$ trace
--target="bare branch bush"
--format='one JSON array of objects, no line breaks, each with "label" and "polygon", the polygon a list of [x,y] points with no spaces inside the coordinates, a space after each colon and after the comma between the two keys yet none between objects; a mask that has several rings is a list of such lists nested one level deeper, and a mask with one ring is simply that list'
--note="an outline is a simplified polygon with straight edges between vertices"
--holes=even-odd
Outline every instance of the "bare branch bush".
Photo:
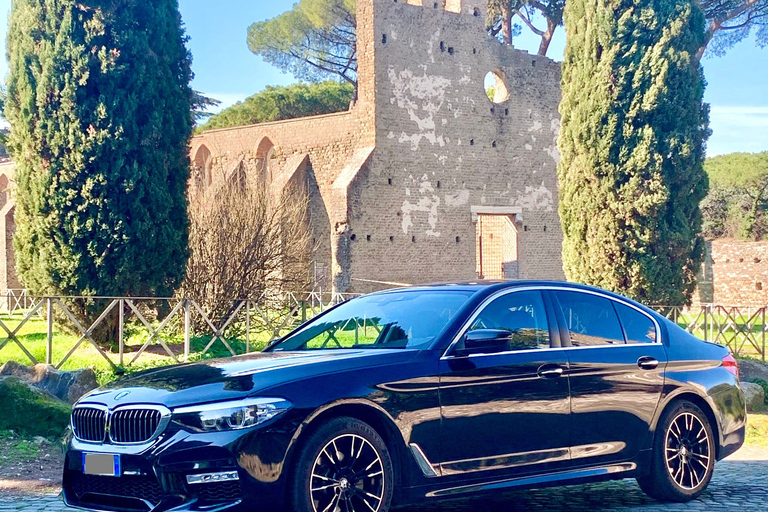
[{"label": "bare branch bush", "polygon": [[[190,255],[185,279],[179,292],[183,297],[195,300],[214,324],[221,325],[234,311],[238,300],[254,300],[260,305],[274,305],[285,293],[306,291],[310,284],[311,235],[309,223],[309,200],[305,190],[299,186],[290,186],[278,197],[274,197],[262,186],[252,186],[241,182],[230,182],[205,188],[191,187],[189,198],[190,235],[189,242]],[[197,333],[208,330],[204,320],[197,314],[192,325]]]}]

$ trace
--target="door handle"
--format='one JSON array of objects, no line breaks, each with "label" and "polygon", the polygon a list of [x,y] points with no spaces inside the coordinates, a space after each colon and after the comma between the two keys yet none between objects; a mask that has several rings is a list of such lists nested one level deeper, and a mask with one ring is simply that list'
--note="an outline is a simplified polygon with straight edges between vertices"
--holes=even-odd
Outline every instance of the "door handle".
[{"label": "door handle", "polygon": [[658,360],[652,357],[643,357],[638,360],[638,365],[641,369],[648,370],[653,370],[657,369],[660,364]]},{"label": "door handle", "polygon": [[562,367],[554,365],[545,365],[540,367],[537,373],[540,378],[545,379],[555,379],[560,377],[564,374],[564,370]]}]

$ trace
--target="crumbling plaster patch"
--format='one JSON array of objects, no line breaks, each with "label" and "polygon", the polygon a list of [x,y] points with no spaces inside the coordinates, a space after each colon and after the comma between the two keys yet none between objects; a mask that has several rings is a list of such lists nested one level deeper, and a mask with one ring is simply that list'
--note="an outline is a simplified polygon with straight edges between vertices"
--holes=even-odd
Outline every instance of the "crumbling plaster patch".
[{"label": "crumbling plaster patch", "polygon": [[411,187],[406,187],[406,197],[401,208],[403,217],[402,224],[403,233],[407,235],[414,226],[413,218],[415,214],[426,214],[428,223],[430,227],[425,233],[428,236],[439,237],[441,233],[436,230],[438,221],[438,209],[441,203],[440,197],[436,195],[434,187],[425,174],[418,183],[412,176],[410,178],[418,188],[418,200],[415,202],[411,202],[410,198],[412,194]]},{"label": "crumbling plaster patch", "polygon": [[446,101],[446,89],[452,85],[452,81],[442,76],[424,74],[420,76],[415,75],[409,68],[399,72],[390,67],[388,74],[391,83],[393,96],[391,102],[399,108],[406,110],[411,121],[416,124],[417,131],[410,134],[403,131],[398,139],[400,143],[410,143],[413,151],[418,151],[422,140],[426,140],[433,145],[445,146],[446,142],[442,134],[438,136],[436,118]]}]

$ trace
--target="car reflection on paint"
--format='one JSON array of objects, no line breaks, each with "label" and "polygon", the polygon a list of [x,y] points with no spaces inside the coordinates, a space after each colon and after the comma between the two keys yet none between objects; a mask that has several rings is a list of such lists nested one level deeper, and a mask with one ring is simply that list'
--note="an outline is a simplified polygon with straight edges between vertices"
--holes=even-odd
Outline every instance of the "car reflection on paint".
[{"label": "car reflection on paint", "polygon": [[392,506],[496,491],[611,479],[636,478],[647,494],[664,501],[688,501],[705,491],[717,462],[743,445],[746,413],[736,363],[725,348],[698,340],[654,312],[621,296],[582,286],[542,282],[483,283],[430,286],[383,292],[355,299],[321,314],[259,354],[146,371],[85,396],[74,409],[64,472],[64,499],[68,505],[91,510],[150,511],[257,510],[282,507],[299,512],[388,511]]}]

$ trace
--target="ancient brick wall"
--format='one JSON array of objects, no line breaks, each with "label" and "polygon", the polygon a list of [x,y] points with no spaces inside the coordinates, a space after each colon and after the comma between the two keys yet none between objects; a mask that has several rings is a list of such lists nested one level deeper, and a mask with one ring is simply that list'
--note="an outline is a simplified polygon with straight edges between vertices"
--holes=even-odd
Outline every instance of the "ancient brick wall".
[{"label": "ancient brick wall", "polygon": [[15,262],[15,256],[13,244],[13,236],[15,232],[15,203],[12,196],[12,190],[14,183],[15,166],[11,163],[2,163],[0,167],[0,293],[4,294],[6,290],[17,290],[22,288],[16,273]]},{"label": "ancient brick wall", "polygon": [[768,306],[768,241],[760,242],[721,239],[708,242],[705,263],[700,278],[699,291],[695,302],[735,306]]},{"label": "ancient brick wall", "polygon": [[[434,281],[477,279],[476,221],[478,212],[509,217],[516,225],[516,261],[504,262],[522,278],[563,279],[561,252],[562,237],[557,213],[556,138],[559,129],[560,69],[558,63],[504,46],[486,34],[484,0],[420,1],[358,0],[358,103],[346,113],[207,132],[193,139],[191,158],[211,176],[199,182],[229,179],[243,171],[250,181],[266,175],[275,189],[297,176],[301,162],[309,186],[313,227],[318,248],[315,258],[330,270],[332,284],[337,291],[371,291],[370,280],[417,284]],[[508,94],[497,94],[497,104],[487,98],[484,80],[488,72],[495,72]],[[266,158],[265,141],[275,149]]]},{"label": "ancient brick wall", "polygon": [[[561,256],[562,235],[557,210],[558,195],[556,138],[559,130],[560,66],[556,62],[503,46],[486,34],[484,1],[464,1],[459,12],[448,10],[439,2],[374,0],[374,62],[376,121],[376,147],[367,174],[359,175],[361,195],[351,202],[350,223],[353,286],[357,279],[382,279],[408,283],[477,278],[476,228],[471,209],[490,207],[514,217],[518,228],[519,277],[563,279]],[[506,101],[494,104],[485,93],[485,74],[495,71],[505,82],[510,95]],[[448,8],[459,10],[457,1]]]}]

